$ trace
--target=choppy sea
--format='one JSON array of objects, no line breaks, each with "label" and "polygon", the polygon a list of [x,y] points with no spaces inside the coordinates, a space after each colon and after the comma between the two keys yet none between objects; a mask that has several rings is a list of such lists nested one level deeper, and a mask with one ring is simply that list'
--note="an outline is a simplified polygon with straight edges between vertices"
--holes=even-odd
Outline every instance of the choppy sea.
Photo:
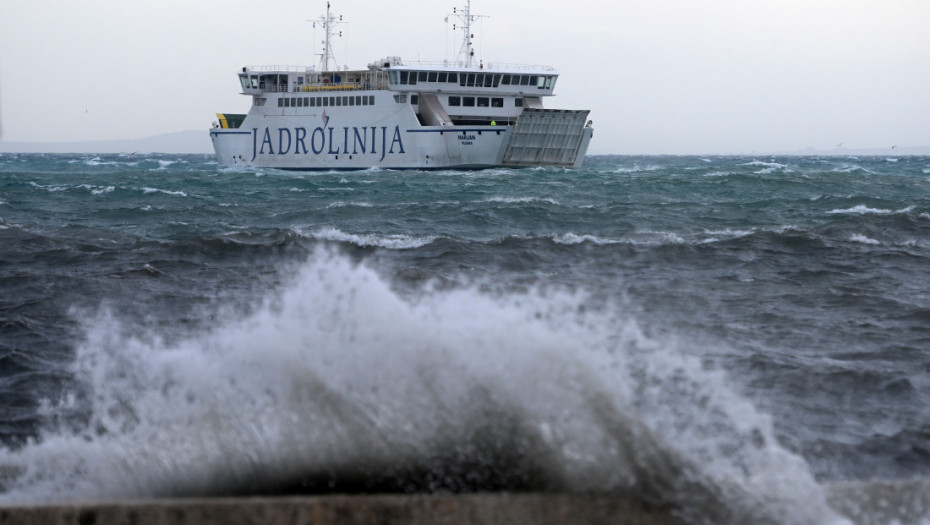
[{"label": "choppy sea", "polygon": [[377,171],[305,173],[219,167],[211,155],[2,155],[0,159],[0,503],[239,494],[477,491],[618,491],[673,509],[686,523],[930,523],[930,157],[589,157],[579,170]]}]

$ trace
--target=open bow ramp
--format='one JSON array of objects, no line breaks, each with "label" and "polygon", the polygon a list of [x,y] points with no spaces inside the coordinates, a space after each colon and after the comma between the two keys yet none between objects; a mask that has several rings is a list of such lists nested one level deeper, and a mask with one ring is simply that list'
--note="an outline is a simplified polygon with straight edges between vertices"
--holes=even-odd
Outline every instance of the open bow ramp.
[{"label": "open bow ramp", "polygon": [[589,110],[532,109],[526,107],[516,121],[510,140],[503,155],[502,164],[506,166],[547,166],[576,167],[580,166],[594,129],[586,125]]}]

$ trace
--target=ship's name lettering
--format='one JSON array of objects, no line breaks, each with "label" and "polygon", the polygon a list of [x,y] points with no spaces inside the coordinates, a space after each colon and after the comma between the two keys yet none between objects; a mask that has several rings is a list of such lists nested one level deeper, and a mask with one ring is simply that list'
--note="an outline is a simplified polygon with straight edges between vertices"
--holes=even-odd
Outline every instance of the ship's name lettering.
[{"label": "ship's name lettering", "polygon": [[380,156],[379,161],[390,155],[405,153],[402,137],[399,126],[366,127],[317,127],[310,130],[304,127],[280,128],[274,129],[267,127],[262,131],[253,127],[253,161],[260,155],[287,155],[328,154],[332,155],[347,154],[353,155],[362,154]]}]

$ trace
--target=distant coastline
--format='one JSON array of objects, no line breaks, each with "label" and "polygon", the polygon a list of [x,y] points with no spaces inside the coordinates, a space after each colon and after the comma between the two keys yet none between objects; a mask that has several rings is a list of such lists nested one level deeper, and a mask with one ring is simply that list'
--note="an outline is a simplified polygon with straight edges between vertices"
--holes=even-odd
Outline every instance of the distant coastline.
[{"label": "distant coastline", "polygon": [[796,151],[777,153],[773,155],[799,156],[887,156],[891,157],[902,156],[930,156],[930,146],[924,146],[922,147],[906,147],[864,148],[835,148],[827,150],[817,150],[812,148]]},{"label": "distant coastline", "polygon": [[101,141],[61,142],[14,142],[0,141],[0,153],[126,153],[141,152],[145,153],[210,154],[214,152],[207,130],[192,130],[158,135],[137,139]]},{"label": "distant coastline", "polygon": [[[9,142],[0,140],[0,153],[130,153],[134,152],[192,154],[214,154],[212,145],[207,130],[191,130],[135,139],[100,141],[56,142]],[[777,151],[761,152],[687,154],[683,156],[752,156],[756,155],[779,156],[930,156],[930,146],[923,147],[846,148],[837,148],[822,150],[811,148],[793,151]],[[617,154],[630,156],[671,155],[677,154],[643,154],[626,152]]]}]

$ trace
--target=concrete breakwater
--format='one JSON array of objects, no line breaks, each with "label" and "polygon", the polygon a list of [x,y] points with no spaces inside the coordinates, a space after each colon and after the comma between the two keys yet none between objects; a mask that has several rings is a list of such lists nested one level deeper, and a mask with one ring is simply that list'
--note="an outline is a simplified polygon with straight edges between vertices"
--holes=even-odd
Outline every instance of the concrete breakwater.
[{"label": "concrete breakwater", "polygon": [[576,525],[669,525],[676,523],[667,509],[651,508],[635,498],[616,494],[493,494],[443,495],[403,495],[275,497],[153,500],[99,503],[82,503],[0,508],[0,525],[211,525],[215,524],[268,525],[515,525],[521,524],[560,525],[570,523]]}]

